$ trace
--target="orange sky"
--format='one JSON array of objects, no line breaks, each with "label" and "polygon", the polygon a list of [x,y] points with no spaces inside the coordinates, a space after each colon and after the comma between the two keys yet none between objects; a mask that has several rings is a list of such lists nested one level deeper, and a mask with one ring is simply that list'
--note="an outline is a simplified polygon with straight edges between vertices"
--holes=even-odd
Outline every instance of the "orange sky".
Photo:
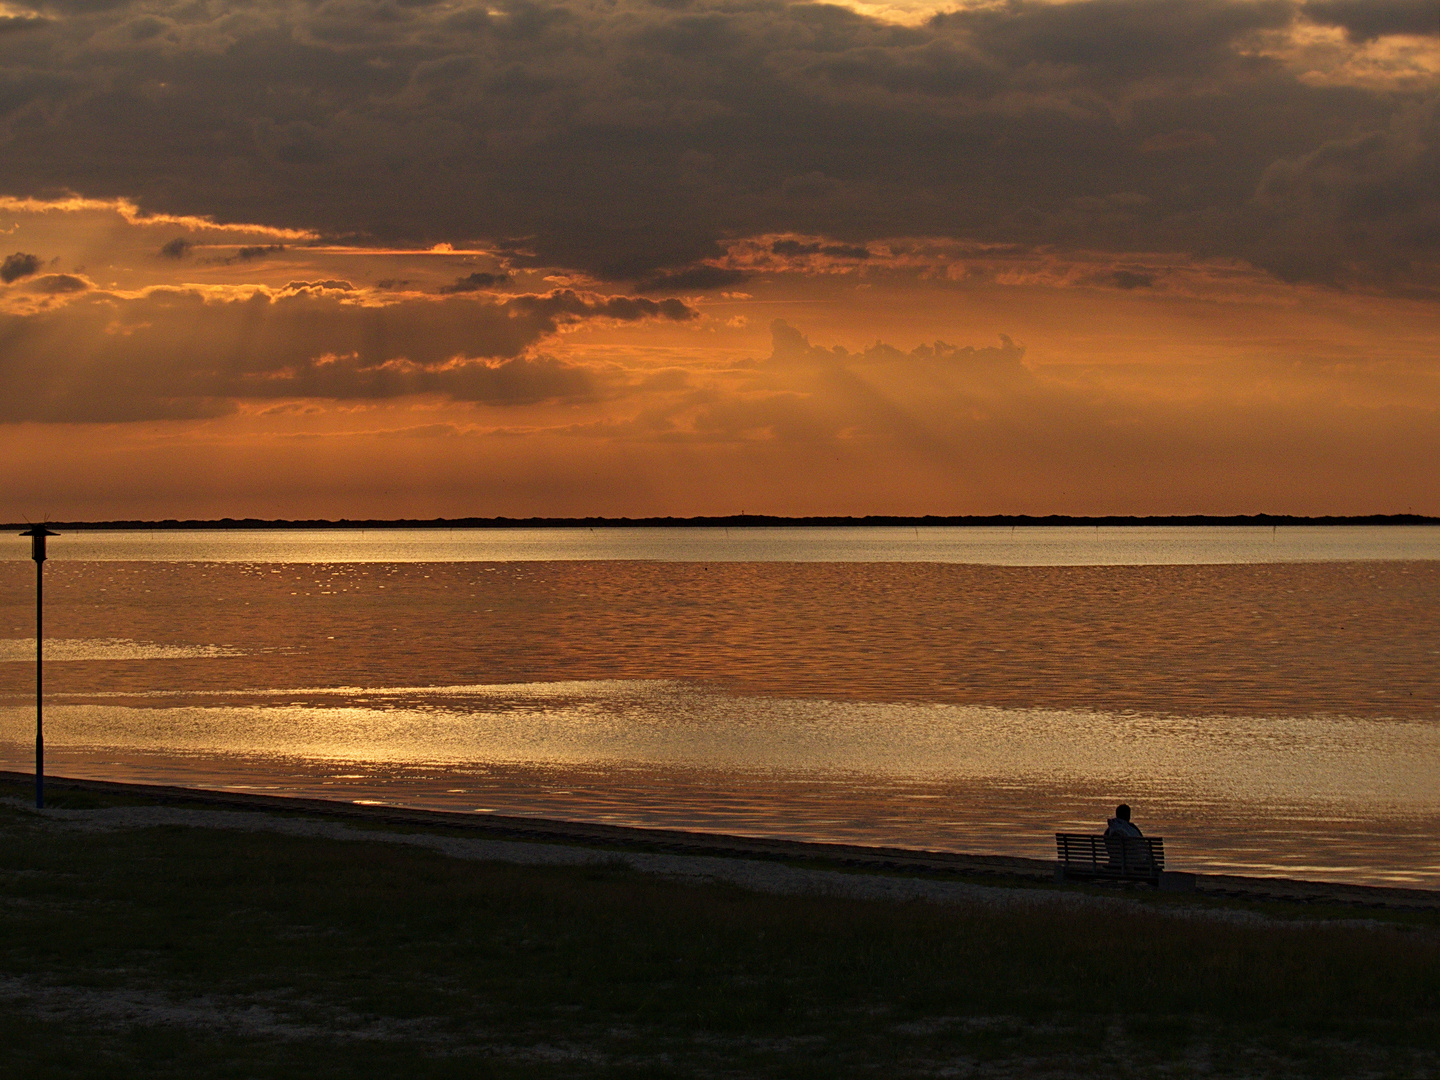
[{"label": "orange sky", "polygon": [[3,120],[7,151],[0,175],[0,446],[7,464],[0,515],[19,518],[966,513],[1440,513],[1440,129],[1436,54],[1416,32],[1422,8],[1408,1],[1100,0],[990,7],[696,3],[676,5],[420,6],[379,27],[367,3],[319,11],[302,5],[122,3],[103,12],[51,4],[0,8],[0,55],[21,88]]}]

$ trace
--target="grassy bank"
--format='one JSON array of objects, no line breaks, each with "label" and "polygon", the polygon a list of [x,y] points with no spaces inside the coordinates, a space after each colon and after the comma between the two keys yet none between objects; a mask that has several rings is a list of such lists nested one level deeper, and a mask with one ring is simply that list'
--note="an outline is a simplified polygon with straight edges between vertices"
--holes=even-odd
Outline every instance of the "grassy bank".
[{"label": "grassy bank", "polygon": [[401,846],[169,827],[99,833],[61,828],[6,805],[0,809],[0,1033],[9,1077],[687,1076],[988,1075],[1434,1075],[1440,1066],[1440,917],[1408,914],[1374,926],[1314,919],[1313,909],[1272,908],[1280,923],[1176,917],[1169,908],[1138,905],[1132,912],[897,904],[772,896],[649,878],[621,868],[536,868],[461,861]]}]

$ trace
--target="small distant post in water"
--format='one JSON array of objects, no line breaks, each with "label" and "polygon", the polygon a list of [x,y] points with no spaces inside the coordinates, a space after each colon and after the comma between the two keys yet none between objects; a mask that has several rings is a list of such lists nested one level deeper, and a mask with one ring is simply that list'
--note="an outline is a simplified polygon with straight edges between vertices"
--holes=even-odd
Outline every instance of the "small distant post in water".
[{"label": "small distant post in water", "polygon": [[46,558],[46,537],[60,535],[41,525],[36,525],[19,535],[31,537],[32,543],[32,558],[37,566],[36,611],[36,752],[35,774],[36,808],[43,809],[43,785],[44,781],[43,764],[43,564]]}]

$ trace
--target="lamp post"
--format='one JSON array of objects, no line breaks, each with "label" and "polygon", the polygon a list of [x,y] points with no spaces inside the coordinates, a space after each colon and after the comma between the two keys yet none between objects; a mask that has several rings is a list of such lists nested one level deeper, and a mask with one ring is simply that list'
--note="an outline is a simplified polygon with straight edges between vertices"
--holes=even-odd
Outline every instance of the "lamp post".
[{"label": "lamp post", "polygon": [[32,558],[37,566],[36,611],[36,759],[35,769],[36,803],[37,810],[43,808],[43,584],[43,564],[46,558],[46,537],[60,535],[47,529],[44,525],[36,525],[19,535],[31,537],[32,543]]}]

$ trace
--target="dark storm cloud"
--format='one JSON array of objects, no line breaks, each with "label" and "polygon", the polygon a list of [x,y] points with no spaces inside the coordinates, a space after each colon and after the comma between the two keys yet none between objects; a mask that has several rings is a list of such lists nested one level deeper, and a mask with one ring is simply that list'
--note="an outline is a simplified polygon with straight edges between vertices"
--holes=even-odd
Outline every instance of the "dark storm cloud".
[{"label": "dark storm cloud", "polygon": [[1155,275],[1147,272],[1119,269],[1112,274],[1112,282],[1116,287],[1127,290],[1153,287],[1155,283]]},{"label": "dark storm cloud", "polygon": [[237,249],[234,254],[222,260],[227,265],[237,263],[251,262],[264,259],[272,255],[286,251],[285,245],[274,244],[270,245],[245,246]]},{"label": "dark storm cloud", "polygon": [[[345,281],[297,282],[277,294],[216,295],[194,288],[153,290],[135,299],[94,291],[69,303],[33,313],[0,314],[0,421],[121,421],[210,417],[233,411],[238,401],[298,398],[377,400],[424,394],[493,405],[585,400],[600,396],[605,378],[595,369],[530,354],[533,347],[560,324],[592,319],[684,318],[690,309],[678,301],[619,297],[587,297],[568,291],[488,301],[467,298],[408,300],[386,305],[356,304],[352,287]],[[87,289],[89,284],[66,274],[36,278],[34,285],[54,294]]]},{"label": "dark storm cloud", "polygon": [[995,50],[1021,62],[1040,61],[1089,69],[1127,80],[1143,73],[1170,77],[1207,74],[1244,64],[1235,47],[1253,42],[1254,31],[1284,28],[1293,18],[1293,6],[1285,0],[1250,0],[1238,3],[1221,0],[1091,0],[1080,5],[1022,5],[1013,17],[1000,17],[998,9],[980,9],[976,16],[988,24]]},{"label": "dark storm cloud", "polygon": [[[205,261],[219,265],[231,265],[255,262],[286,251],[286,246],[282,244],[241,246],[228,255],[211,258]],[[160,246],[159,253],[164,258],[179,260],[186,258],[195,247],[193,242],[183,237],[177,237]]]},{"label": "dark storm cloud", "polygon": [[1440,101],[1432,101],[1420,107],[1399,112],[1385,129],[1328,141],[1301,155],[1273,163],[1260,178],[1255,203],[1268,217],[1272,270],[1297,280],[1339,278],[1344,259],[1363,251],[1375,276],[1403,281],[1421,279],[1435,286],[1440,236]]},{"label": "dark storm cloud", "polygon": [[146,209],[320,230],[330,235],[414,245],[523,236],[511,264],[552,266],[649,284],[703,271],[733,237],[787,234],[828,237],[859,260],[872,240],[905,236],[963,237],[987,242],[1244,258],[1293,278],[1435,289],[1435,191],[1423,174],[1437,91],[1432,79],[1372,87],[1321,78],[1281,60],[1284,33],[1300,19],[1328,21],[1363,39],[1417,26],[1421,5],[1385,0],[1081,0],[1057,4],[1022,1],[963,8],[915,28],[882,23],[833,6],[752,0],[593,4],[572,0],[500,0],[440,5],[361,0],[193,3],[66,0],[43,27],[0,37],[0,190],[39,196],[63,190],[138,198]]},{"label": "dark storm cloud", "polygon": [[499,285],[507,283],[511,280],[509,273],[494,273],[481,271],[472,273],[459,278],[451,285],[440,287],[439,292],[444,294],[473,292],[491,289]]},{"label": "dark storm cloud", "polygon": [[825,255],[839,258],[864,260],[870,258],[871,252],[863,246],[824,244],[816,242],[807,243],[794,240],[781,240],[771,244],[772,253],[784,256]]},{"label": "dark storm cloud", "polygon": [[26,253],[16,252],[6,257],[0,265],[0,281],[9,284],[20,279],[37,273],[42,264],[38,256]]},{"label": "dark storm cloud", "polygon": [[746,271],[702,264],[697,266],[659,273],[638,282],[636,288],[640,292],[682,291],[686,290],[703,291],[732,287],[749,279],[752,275]]},{"label": "dark storm cloud", "polygon": [[571,290],[557,290],[549,294],[517,296],[507,302],[505,307],[535,317],[547,333],[555,330],[561,320],[573,318],[580,319],[601,317],[631,322],[652,318],[683,322],[698,318],[698,312],[677,299],[671,298],[656,302],[645,298],[620,296],[591,298],[583,297]]},{"label": "dark storm cloud", "polygon": [[1440,11],[1433,0],[1310,0],[1302,6],[1304,14],[1315,22],[1344,28],[1351,39],[1359,41],[1371,40],[1388,35],[1411,35],[1432,36],[1440,31]]}]

